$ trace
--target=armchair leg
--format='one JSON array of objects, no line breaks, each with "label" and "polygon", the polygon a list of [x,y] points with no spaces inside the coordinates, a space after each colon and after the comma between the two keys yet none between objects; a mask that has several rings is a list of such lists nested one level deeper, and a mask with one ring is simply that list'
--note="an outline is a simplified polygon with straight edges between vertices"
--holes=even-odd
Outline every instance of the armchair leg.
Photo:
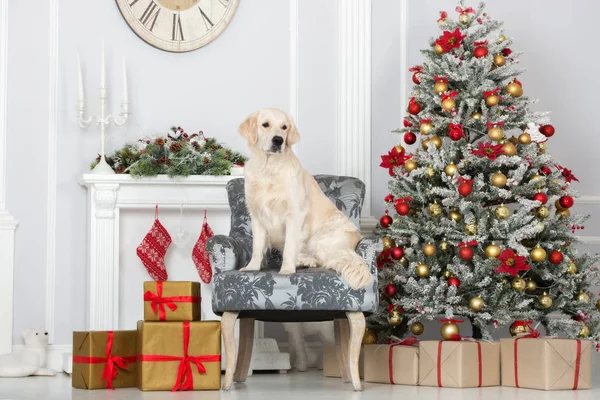
[{"label": "armchair leg", "polygon": [[248,374],[252,355],[254,339],[254,325],[255,319],[249,318],[242,318],[240,321],[239,346],[237,358],[237,364],[234,375],[234,382],[245,382]]},{"label": "armchair leg", "polygon": [[235,325],[239,312],[224,312],[221,321],[221,331],[225,348],[226,356],[226,367],[225,376],[223,380],[222,389],[228,391],[231,387],[233,382],[234,372],[236,368],[236,354],[235,329]]},{"label": "armchair leg", "polygon": [[334,328],[336,349],[338,364],[340,368],[341,376],[343,382],[345,383],[350,381],[349,375],[348,364],[348,343],[350,335],[349,323],[347,319],[336,319],[334,322]]},{"label": "armchair leg", "polygon": [[350,337],[348,355],[348,364],[349,376],[352,382],[355,391],[362,391],[362,386],[359,374],[359,361],[361,345],[366,326],[365,318],[363,312],[346,312],[350,327]]}]

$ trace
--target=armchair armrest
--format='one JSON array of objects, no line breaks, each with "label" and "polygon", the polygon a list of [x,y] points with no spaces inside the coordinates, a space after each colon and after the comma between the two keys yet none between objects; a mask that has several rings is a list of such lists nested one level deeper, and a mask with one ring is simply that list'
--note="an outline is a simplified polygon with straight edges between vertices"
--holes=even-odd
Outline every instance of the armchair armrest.
[{"label": "armchair armrest", "polygon": [[376,236],[367,236],[362,239],[357,245],[355,251],[367,262],[370,271],[373,276],[375,283],[377,282],[378,271],[376,263],[376,258],[380,250],[378,249],[381,245],[381,239]]},{"label": "armchair armrest", "polygon": [[207,241],[206,248],[209,254],[210,261],[214,274],[218,274],[227,271],[237,270],[246,266],[250,259],[250,253],[244,240],[240,238],[236,238],[224,235],[215,235]]}]

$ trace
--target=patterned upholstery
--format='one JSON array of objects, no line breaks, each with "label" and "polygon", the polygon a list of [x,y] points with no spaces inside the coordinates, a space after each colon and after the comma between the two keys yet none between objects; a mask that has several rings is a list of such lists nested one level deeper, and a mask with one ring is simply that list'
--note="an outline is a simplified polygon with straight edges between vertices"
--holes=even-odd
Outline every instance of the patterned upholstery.
[{"label": "patterned upholstery", "polygon": [[[207,246],[214,274],[213,279],[213,311],[218,314],[228,311],[237,311],[261,315],[260,311],[271,310],[315,312],[336,311],[334,312],[359,311],[370,313],[376,311],[378,303],[376,255],[376,247],[379,240],[375,237],[364,238],[358,245],[356,250],[367,262],[374,279],[373,284],[360,290],[353,290],[332,270],[317,268],[299,268],[294,275],[281,275],[277,273],[281,263],[281,255],[277,250],[268,251],[262,271],[244,272],[237,271],[248,263],[251,257],[252,237],[250,216],[246,207],[243,177],[229,181],[227,188],[232,217],[230,235],[216,235],[209,239]],[[356,178],[318,175],[314,177],[323,191],[346,216],[359,226],[361,208],[365,193],[365,185]],[[264,318],[266,313],[262,313],[262,320],[278,320],[278,318]],[[323,319],[313,314],[312,319]]]}]

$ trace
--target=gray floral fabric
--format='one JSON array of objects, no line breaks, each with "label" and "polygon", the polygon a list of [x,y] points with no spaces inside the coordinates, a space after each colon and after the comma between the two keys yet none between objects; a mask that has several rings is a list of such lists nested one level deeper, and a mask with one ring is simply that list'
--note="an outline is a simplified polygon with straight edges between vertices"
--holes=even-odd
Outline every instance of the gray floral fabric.
[{"label": "gray floral fabric", "polygon": [[[237,271],[248,263],[251,257],[252,242],[251,223],[245,200],[243,178],[230,180],[227,188],[232,217],[230,235],[215,235],[206,243],[214,273],[213,280],[213,311],[218,314],[227,311],[262,310],[314,310],[375,312],[378,302],[376,255],[376,249],[379,239],[375,237],[364,238],[357,246],[356,250],[367,262],[374,279],[373,285],[359,290],[353,290],[332,270],[320,268],[301,268],[293,275],[281,275],[277,273],[281,263],[281,254],[275,250],[269,251],[265,258],[266,264],[261,271],[245,272]],[[365,192],[365,185],[356,178],[325,175],[316,175],[315,179],[323,191],[341,211],[359,227],[361,210]]]}]

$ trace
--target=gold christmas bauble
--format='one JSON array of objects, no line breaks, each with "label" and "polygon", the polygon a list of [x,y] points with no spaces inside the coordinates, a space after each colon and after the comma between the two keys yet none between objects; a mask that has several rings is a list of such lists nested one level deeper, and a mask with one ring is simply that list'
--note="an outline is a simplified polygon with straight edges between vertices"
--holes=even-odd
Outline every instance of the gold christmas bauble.
[{"label": "gold christmas bauble", "polygon": [[576,301],[580,303],[590,303],[590,298],[588,294],[582,290],[582,291],[579,292],[576,297]]},{"label": "gold christmas bauble", "polygon": [[501,35],[498,39],[498,43],[502,43],[503,42],[507,40],[505,39],[507,39],[505,35]]},{"label": "gold christmas bauble", "polygon": [[418,168],[418,164],[414,161],[413,160],[409,160],[405,162],[404,167],[407,172],[410,172],[417,168]]},{"label": "gold christmas bauble", "polygon": [[414,323],[410,325],[410,330],[413,335],[418,336],[424,333],[424,327],[423,323],[419,322],[414,322]]},{"label": "gold christmas bauble", "polygon": [[588,326],[584,324],[582,324],[578,333],[578,337],[583,338],[588,338],[590,331]]},{"label": "gold christmas bauble", "polygon": [[456,323],[452,322],[444,322],[440,330],[441,336],[446,340],[455,340],[460,338],[460,331],[459,327]]},{"label": "gold christmas bauble", "polygon": [[538,297],[539,304],[541,308],[547,309],[551,307],[553,303],[553,301],[551,297],[546,293],[544,293]]},{"label": "gold christmas bauble", "polygon": [[526,145],[531,143],[531,136],[527,133],[521,133],[518,138],[518,142],[521,144]]},{"label": "gold christmas bauble", "polygon": [[429,146],[430,139],[424,139],[421,143],[423,149],[426,150],[430,147]]},{"label": "gold christmas bauble", "polygon": [[491,184],[499,188],[504,188],[507,182],[507,176],[500,172],[496,172],[498,173],[493,174],[491,178]]},{"label": "gold christmas bauble", "polygon": [[476,223],[475,222],[471,223],[465,224],[464,229],[467,234],[471,236],[476,235],[477,235],[478,231],[478,227]]},{"label": "gold christmas bauble", "polygon": [[569,275],[573,275],[577,273],[577,267],[575,263],[571,261],[568,266],[566,271]]},{"label": "gold christmas bauble", "polygon": [[447,91],[448,89],[448,84],[445,82],[441,81],[437,81],[434,85],[434,90],[438,95]]},{"label": "gold christmas bauble", "polygon": [[382,238],[383,246],[384,249],[388,249],[396,246],[394,240],[389,237],[386,236]]},{"label": "gold christmas bauble", "polygon": [[444,241],[440,242],[439,246],[438,246],[441,251],[447,251],[449,249],[449,245],[448,242]]},{"label": "gold christmas bauble", "polygon": [[374,330],[370,329],[367,328],[365,331],[362,342],[363,345],[376,344],[377,342],[377,334]]},{"label": "gold christmas bauble", "polygon": [[458,170],[457,166],[455,164],[451,163],[446,166],[444,172],[445,170],[446,175],[451,176],[453,176]]},{"label": "gold christmas bauble", "polygon": [[435,147],[439,149],[442,145],[442,141],[440,137],[436,135],[430,138],[430,143],[431,143],[436,146]]},{"label": "gold christmas bauble", "polygon": [[484,306],[484,302],[483,298],[482,298],[478,296],[471,298],[469,302],[469,306],[472,311],[480,311],[482,310]]},{"label": "gold christmas bauble", "polygon": [[429,135],[432,130],[433,130],[433,126],[432,124],[428,122],[425,122],[420,124],[420,133],[424,135]]},{"label": "gold christmas bauble", "polygon": [[538,146],[541,154],[545,154],[547,149],[548,143],[546,142],[541,142],[543,143],[538,143]]},{"label": "gold christmas bauble", "polygon": [[526,291],[529,292],[535,292],[537,289],[537,284],[533,279],[532,281],[531,279],[526,281]]},{"label": "gold christmas bauble", "polygon": [[459,16],[459,20],[460,24],[465,25],[469,24],[470,20],[470,16],[466,13],[461,13]]},{"label": "gold christmas bauble", "polygon": [[400,324],[401,323],[403,318],[399,311],[396,309],[394,309],[388,314],[387,319],[388,323],[392,326],[396,326]]},{"label": "gold christmas bauble", "polygon": [[515,97],[519,97],[523,95],[523,91],[522,86],[518,84],[515,82],[510,82],[506,87],[506,91],[510,96]]},{"label": "gold christmas bauble", "polygon": [[500,54],[496,54],[494,57],[494,65],[496,65],[498,67],[504,66],[505,64],[505,57]]},{"label": "gold christmas bauble", "polygon": [[501,253],[501,248],[493,243],[492,244],[486,247],[485,252],[486,257],[491,258],[497,258]]},{"label": "gold christmas bauble", "polygon": [[462,215],[457,209],[450,211],[449,216],[452,221],[457,222],[457,223],[461,221],[463,216]]},{"label": "gold christmas bauble", "polygon": [[543,178],[540,174],[534,174],[530,179],[530,181],[533,181]]},{"label": "gold christmas bauble", "polygon": [[495,141],[499,141],[503,139],[504,137],[504,132],[502,128],[496,126],[488,130],[488,136],[491,140]]},{"label": "gold christmas bauble", "polygon": [[600,298],[598,301],[597,299],[596,306],[597,310],[600,311]]},{"label": "gold christmas bauble", "polygon": [[569,209],[565,209],[559,210],[557,208],[556,213],[558,215],[560,215],[564,217],[569,217],[570,215],[570,211]]},{"label": "gold christmas bauble", "polygon": [[550,214],[550,213],[549,209],[545,206],[540,206],[536,211],[536,215],[538,218],[543,219],[547,218]]},{"label": "gold christmas bauble", "polygon": [[408,259],[406,257],[402,257],[399,261],[402,266],[404,267],[408,267],[409,263]]},{"label": "gold christmas bauble", "polygon": [[530,255],[531,259],[536,262],[540,262],[545,260],[547,256],[547,255],[546,251],[542,248],[538,246],[537,246],[531,250]]},{"label": "gold christmas bauble", "polygon": [[454,276],[452,272],[447,269],[443,269],[445,270],[442,270],[442,276],[446,281]]},{"label": "gold christmas bauble", "polygon": [[440,204],[436,203],[430,205],[428,210],[430,215],[436,217],[441,215],[442,213],[442,208]]},{"label": "gold christmas bauble", "polygon": [[511,325],[509,329],[510,334],[514,337],[518,335],[522,335],[530,332],[531,330],[529,326],[527,325],[517,325],[516,322],[512,324]]},{"label": "gold christmas bauble", "polygon": [[499,101],[500,99],[498,95],[490,95],[486,97],[485,101],[487,106],[495,106],[499,104]]},{"label": "gold christmas bauble", "polygon": [[424,245],[423,249],[423,253],[427,256],[431,256],[435,255],[436,251],[436,246],[430,243],[428,243]]},{"label": "gold christmas bauble", "polygon": [[441,45],[440,45],[436,43],[434,47],[434,51],[439,55],[443,54],[444,52],[444,51]]},{"label": "gold christmas bauble", "polygon": [[415,270],[416,275],[420,278],[426,278],[429,276],[430,272],[429,268],[427,265],[423,264],[418,264]]},{"label": "gold christmas bauble", "polygon": [[512,143],[511,142],[507,142],[502,146],[502,150],[505,156],[513,156],[517,154],[517,150],[516,146]]},{"label": "gold christmas bauble", "polygon": [[561,200],[557,199],[554,204],[557,210],[562,210],[565,209],[561,206],[560,201]]},{"label": "gold christmas bauble", "polygon": [[454,99],[450,97],[449,97],[442,101],[442,109],[446,111],[451,111],[455,109],[456,107],[456,103]]},{"label": "gold christmas bauble", "polygon": [[397,151],[402,154],[406,153],[405,152],[405,148],[402,145],[398,144],[395,146],[394,146]]},{"label": "gold christmas bauble", "polygon": [[425,171],[425,175],[429,178],[433,178],[435,175],[435,170],[431,167],[427,167]]},{"label": "gold christmas bauble", "polygon": [[515,290],[520,292],[524,291],[526,287],[526,283],[524,279],[517,277],[515,278],[514,278],[511,284],[511,287]]},{"label": "gold christmas bauble", "polygon": [[482,118],[482,114],[478,112],[474,112],[471,114],[471,118],[476,120],[480,120]]},{"label": "gold christmas bauble", "polygon": [[505,219],[509,217],[510,217],[510,211],[506,206],[502,205],[499,205],[495,210],[495,214],[496,218],[501,219]]}]

